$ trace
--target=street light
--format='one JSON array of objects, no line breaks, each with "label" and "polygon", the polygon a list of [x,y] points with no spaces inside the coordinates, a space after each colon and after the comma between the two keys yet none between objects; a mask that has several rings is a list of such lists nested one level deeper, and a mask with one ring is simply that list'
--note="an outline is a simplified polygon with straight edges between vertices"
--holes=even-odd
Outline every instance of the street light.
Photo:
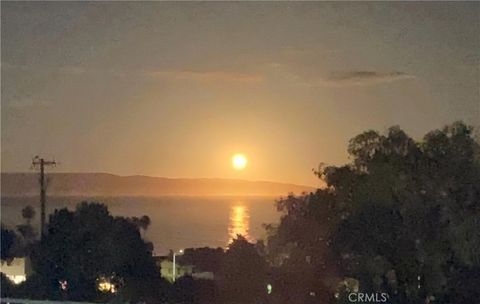
[{"label": "street light", "polygon": [[[176,278],[176,258],[177,252],[173,251],[173,266],[172,277],[172,281],[175,282]],[[178,251],[178,255],[182,255],[183,253],[183,249],[181,249]]]}]

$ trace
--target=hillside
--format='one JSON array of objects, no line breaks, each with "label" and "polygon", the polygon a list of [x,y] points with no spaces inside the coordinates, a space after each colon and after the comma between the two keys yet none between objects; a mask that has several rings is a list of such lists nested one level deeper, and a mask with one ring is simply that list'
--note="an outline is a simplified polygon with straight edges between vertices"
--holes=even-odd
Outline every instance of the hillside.
[{"label": "hillside", "polygon": [[[177,179],[160,177],[136,176],[121,176],[104,173],[50,173],[48,177],[48,195],[57,196],[149,196],[182,195],[200,196],[215,195],[257,195],[274,196],[285,195],[291,192],[296,194],[313,191],[312,187],[283,183],[263,181],[252,181],[229,179],[209,179],[205,178],[195,179],[181,178]],[[38,194],[38,175],[33,173],[1,173],[1,196],[29,196]]]}]

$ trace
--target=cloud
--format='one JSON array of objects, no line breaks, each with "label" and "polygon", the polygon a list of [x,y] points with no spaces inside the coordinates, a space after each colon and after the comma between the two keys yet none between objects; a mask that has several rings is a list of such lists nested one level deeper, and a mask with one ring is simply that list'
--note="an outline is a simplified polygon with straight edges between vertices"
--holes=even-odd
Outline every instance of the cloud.
[{"label": "cloud", "polygon": [[181,70],[163,70],[161,71],[146,72],[149,76],[154,77],[167,78],[177,80],[191,80],[207,82],[220,82],[243,83],[258,83],[263,82],[264,78],[261,74],[248,73],[244,73],[224,71],[203,71]]},{"label": "cloud", "polygon": [[342,86],[364,86],[416,78],[415,76],[401,71],[390,71],[386,72],[382,71],[366,70],[334,71],[321,73],[317,70],[309,69],[300,69],[292,65],[276,62],[272,62],[267,65],[271,71],[277,75],[280,75],[283,80],[302,86],[309,87]]},{"label": "cloud", "polygon": [[385,72],[373,71],[367,71],[362,70],[358,71],[334,72],[320,80],[320,84],[331,85],[370,85],[379,83],[390,82],[407,79],[411,79],[415,78],[413,75],[398,71]]}]

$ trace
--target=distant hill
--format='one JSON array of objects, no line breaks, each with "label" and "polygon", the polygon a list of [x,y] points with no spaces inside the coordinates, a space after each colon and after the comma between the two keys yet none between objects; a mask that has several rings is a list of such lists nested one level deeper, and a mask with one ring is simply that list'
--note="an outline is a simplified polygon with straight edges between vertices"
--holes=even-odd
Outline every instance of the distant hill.
[{"label": "distant hill", "polygon": [[[52,173],[47,175],[48,179],[48,195],[55,196],[154,196],[177,195],[200,196],[240,195],[278,196],[293,193],[297,194],[314,191],[312,187],[283,183],[263,181],[253,181],[213,178],[173,178],[138,176],[121,176],[104,173]],[[38,175],[34,173],[1,173],[1,196],[27,196],[38,195]]]}]

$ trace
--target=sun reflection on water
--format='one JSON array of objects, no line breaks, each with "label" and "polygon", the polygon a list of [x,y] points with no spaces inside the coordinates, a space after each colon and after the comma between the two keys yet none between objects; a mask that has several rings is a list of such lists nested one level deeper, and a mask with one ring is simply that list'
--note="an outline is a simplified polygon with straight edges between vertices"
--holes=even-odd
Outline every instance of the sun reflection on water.
[{"label": "sun reflection on water", "polygon": [[228,243],[230,244],[233,239],[237,237],[237,235],[243,235],[246,239],[250,241],[249,231],[250,227],[249,228],[250,222],[250,216],[248,207],[242,204],[237,204],[230,207],[229,225],[228,229],[229,239]]}]

